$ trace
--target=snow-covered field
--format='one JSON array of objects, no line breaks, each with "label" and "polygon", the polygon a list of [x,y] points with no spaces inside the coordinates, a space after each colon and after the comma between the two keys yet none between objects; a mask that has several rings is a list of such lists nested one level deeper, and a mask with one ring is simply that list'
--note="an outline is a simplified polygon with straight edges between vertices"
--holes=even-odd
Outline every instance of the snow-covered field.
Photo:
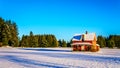
[{"label": "snow-covered field", "polygon": [[2,47],[4,48],[0,48],[0,68],[120,68],[120,49],[102,49],[98,52],[74,52],[70,51],[73,49],[69,48],[8,48]]}]

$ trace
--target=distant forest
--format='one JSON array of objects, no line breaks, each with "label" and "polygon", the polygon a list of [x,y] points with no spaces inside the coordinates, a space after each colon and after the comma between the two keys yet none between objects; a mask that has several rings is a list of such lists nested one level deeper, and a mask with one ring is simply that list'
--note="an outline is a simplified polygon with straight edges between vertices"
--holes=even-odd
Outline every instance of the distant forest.
[{"label": "distant forest", "polygon": [[101,48],[106,47],[112,48],[116,47],[120,48],[120,35],[109,35],[109,37],[98,36],[97,38],[97,42],[100,46]]},{"label": "distant forest", "polygon": [[[71,38],[69,42],[68,40],[67,43],[64,39],[60,40],[62,39],[58,40],[56,39],[55,35],[51,34],[36,35],[35,36],[31,30],[29,34],[30,35],[23,35],[21,39],[18,37],[19,31],[18,33],[18,28],[15,22],[14,22],[10,20],[5,20],[2,18],[0,18],[0,46],[5,46],[20,47],[71,47],[70,43],[71,44],[72,43]],[[100,46],[101,48],[106,47],[112,48],[116,47],[120,48],[120,35],[109,35],[109,37],[103,37],[102,35],[97,37],[97,42]]]}]

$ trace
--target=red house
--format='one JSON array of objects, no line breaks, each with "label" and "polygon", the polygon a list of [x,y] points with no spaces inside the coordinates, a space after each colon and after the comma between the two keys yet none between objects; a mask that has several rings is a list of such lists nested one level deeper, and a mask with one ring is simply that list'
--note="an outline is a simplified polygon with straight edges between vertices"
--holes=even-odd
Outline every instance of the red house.
[{"label": "red house", "polygon": [[86,32],[85,34],[76,34],[74,35],[72,40],[72,44],[71,44],[73,48],[73,51],[99,51],[99,45],[97,44],[96,43],[97,40],[96,35],[95,33],[90,33]]}]

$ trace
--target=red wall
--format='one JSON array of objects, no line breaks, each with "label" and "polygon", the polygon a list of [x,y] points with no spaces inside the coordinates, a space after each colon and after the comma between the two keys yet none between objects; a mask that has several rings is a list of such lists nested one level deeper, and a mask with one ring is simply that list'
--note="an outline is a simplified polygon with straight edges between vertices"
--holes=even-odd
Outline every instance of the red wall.
[{"label": "red wall", "polygon": [[85,42],[92,43],[92,41],[72,41],[72,43],[78,43]]}]

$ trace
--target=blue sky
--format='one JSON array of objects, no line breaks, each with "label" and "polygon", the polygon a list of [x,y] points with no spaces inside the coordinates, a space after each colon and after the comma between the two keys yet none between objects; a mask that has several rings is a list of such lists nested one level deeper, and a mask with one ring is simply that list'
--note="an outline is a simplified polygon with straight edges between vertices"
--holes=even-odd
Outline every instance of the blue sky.
[{"label": "blue sky", "polygon": [[98,35],[108,36],[110,34],[119,34],[120,36],[120,0],[0,0],[0,17],[4,18],[5,19],[9,19],[16,22],[18,26],[19,30],[19,36],[22,36],[23,34],[28,35],[30,31],[33,31],[34,34],[53,34],[58,38],[56,39],[61,39],[70,40],[74,34],[79,33],[83,33],[86,31],[91,32],[95,32],[97,36]]}]

